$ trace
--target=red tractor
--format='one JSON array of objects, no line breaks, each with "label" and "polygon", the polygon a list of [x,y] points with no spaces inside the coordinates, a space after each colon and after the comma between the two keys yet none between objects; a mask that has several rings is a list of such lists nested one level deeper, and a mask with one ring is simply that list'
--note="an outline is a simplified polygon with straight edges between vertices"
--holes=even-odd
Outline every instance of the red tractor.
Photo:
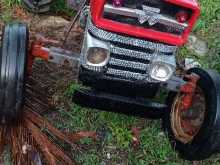
[{"label": "red tractor", "polygon": [[[163,128],[167,133],[174,149],[178,151],[183,158],[189,160],[200,160],[208,158],[211,154],[219,152],[220,142],[220,77],[217,72],[210,70],[206,70],[199,68],[192,68],[188,70],[176,60],[178,48],[186,43],[188,37],[200,14],[200,8],[196,0],[92,0],[82,8],[80,19],[81,24],[85,29],[84,41],[82,46],[82,50],[79,56],[73,56],[71,52],[53,47],[49,48],[45,48],[42,41],[36,41],[31,44],[31,48],[28,50],[28,32],[27,27],[23,24],[10,24],[6,26],[3,35],[0,65],[1,70],[0,75],[0,83],[1,89],[0,93],[1,119],[2,123],[8,123],[16,119],[22,111],[25,79],[27,71],[31,71],[32,64],[35,57],[39,57],[49,62],[60,63],[78,64],[79,68],[79,79],[81,83],[89,88],[81,89],[74,93],[73,101],[78,104],[92,108],[123,113],[127,113],[152,118],[160,118],[163,122]],[[158,95],[161,96],[161,91],[166,94],[164,99],[156,99]]]}]

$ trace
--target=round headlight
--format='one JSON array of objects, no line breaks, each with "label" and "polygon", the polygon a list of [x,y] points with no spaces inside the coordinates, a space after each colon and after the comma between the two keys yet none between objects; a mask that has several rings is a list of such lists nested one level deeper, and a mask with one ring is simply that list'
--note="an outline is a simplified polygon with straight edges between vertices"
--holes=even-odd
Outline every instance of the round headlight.
[{"label": "round headlight", "polygon": [[104,66],[108,63],[110,54],[109,51],[109,50],[102,48],[96,47],[92,47],[91,49],[90,47],[87,53],[87,65],[96,66]]},{"label": "round headlight", "polygon": [[173,69],[168,65],[162,64],[154,64],[151,70],[150,74],[151,78],[152,78],[156,80],[163,81],[167,81],[171,77],[173,73]]}]

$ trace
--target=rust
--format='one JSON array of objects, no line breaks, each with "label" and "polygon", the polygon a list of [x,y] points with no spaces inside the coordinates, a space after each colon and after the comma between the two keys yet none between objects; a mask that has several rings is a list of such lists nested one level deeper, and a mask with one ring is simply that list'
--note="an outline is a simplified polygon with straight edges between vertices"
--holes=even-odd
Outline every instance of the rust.
[{"label": "rust", "polygon": [[184,95],[182,98],[182,110],[183,110],[187,111],[191,106],[192,105],[192,101],[197,85],[197,83],[200,78],[198,75],[194,74],[189,74],[191,75],[185,75],[186,80],[187,78],[187,83],[182,86],[180,90],[180,91],[185,94]]},{"label": "rust", "polygon": [[182,105],[182,103],[184,96],[184,94],[178,94],[173,104],[171,112],[171,126],[173,131],[176,138],[185,144],[191,142],[193,139],[198,133],[202,125],[205,118],[205,113],[206,109],[205,102],[205,97],[201,89],[197,87],[195,91],[192,99],[192,103],[189,109],[187,110],[186,111]]}]

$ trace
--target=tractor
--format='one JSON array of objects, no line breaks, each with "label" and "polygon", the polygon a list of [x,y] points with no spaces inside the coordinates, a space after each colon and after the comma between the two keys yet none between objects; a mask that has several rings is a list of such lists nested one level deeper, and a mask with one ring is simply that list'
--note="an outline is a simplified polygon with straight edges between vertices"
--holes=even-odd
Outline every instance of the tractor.
[{"label": "tractor", "polygon": [[[187,68],[177,60],[178,54],[178,49],[186,43],[189,36],[200,15],[200,6],[196,0],[93,0],[81,4],[79,12],[79,19],[81,27],[85,30],[81,53],[77,55],[70,51],[54,47],[46,47],[43,40],[37,40],[29,44],[28,29],[26,25],[21,23],[12,23],[5,26],[2,39],[0,62],[0,84],[1,88],[0,95],[0,118],[2,124],[11,123],[22,115],[22,107],[24,103],[26,78],[31,71],[32,65],[35,58],[40,58],[46,61],[61,64],[78,65],[78,81],[88,88],[79,89],[74,93],[73,101],[81,106],[120,113],[127,113],[133,115],[139,115],[145,118],[162,119],[162,125],[169,138],[174,149],[179,152],[181,157],[187,160],[203,160],[220,151],[220,75],[215,70],[208,70],[196,67]],[[24,0],[24,2],[31,10],[33,5],[37,12],[45,11],[52,0],[38,1],[33,4],[31,0]]]}]

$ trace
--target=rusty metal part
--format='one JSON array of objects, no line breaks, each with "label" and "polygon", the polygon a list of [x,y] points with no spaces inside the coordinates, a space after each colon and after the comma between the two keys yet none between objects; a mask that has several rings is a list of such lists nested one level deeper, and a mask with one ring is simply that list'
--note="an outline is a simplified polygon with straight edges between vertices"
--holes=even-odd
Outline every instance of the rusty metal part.
[{"label": "rusty metal part", "polygon": [[50,47],[49,52],[49,57],[48,61],[53,63],[62,65],[67,66],[78,66],[79,69],[79,65],[80,59],[79,54],[74,53],[70,51],[65,50],[60,48],[52,47]]},{"label": "rusty metal part", "polygon": [[188,110],[190,107],[192,103],[192,99],[197,86],[197,83],[200,78],[198,75],[194,74],[189,74],[191,75],[185,75],[186,80],[187,78],[187,83],[181,86],[180,91],[180,92],[184,93],[184,97],[182,99],[182,104],[183,110]]},{"label": "rusty metal part", "polygon": [[72,66],[78,66],[79,69],[80,56],[79,54],[66,50],[60,48],[52,47],[48,48],[44,46],[47,44],[58,44],[58,42],[54,40],[44,38],[43,36],[38,36],[37,38],[36,36],[36,41],[35,41],[31,44],[31,48],[29,53],[28,66],[28,70],[30,74],[32,72],[32,68],[34,61],[35,58],[39,58],[44,60],[50,62],[57,64],[71,67]]},{"label": "rusty metal part", "polygon": [[171,126],[174,133],[174,136],[180,141],[185,144],[191,142],[193,139],[198,133],[204,121],[206,111],[205,98],[203,91],[199,88],[196,84],[199,79],[199,77],[195,75],[190,75],[186,77],[190,81],[183,86],[182,85],[181,91],[176,97],[173,104],[171,111]]}]

